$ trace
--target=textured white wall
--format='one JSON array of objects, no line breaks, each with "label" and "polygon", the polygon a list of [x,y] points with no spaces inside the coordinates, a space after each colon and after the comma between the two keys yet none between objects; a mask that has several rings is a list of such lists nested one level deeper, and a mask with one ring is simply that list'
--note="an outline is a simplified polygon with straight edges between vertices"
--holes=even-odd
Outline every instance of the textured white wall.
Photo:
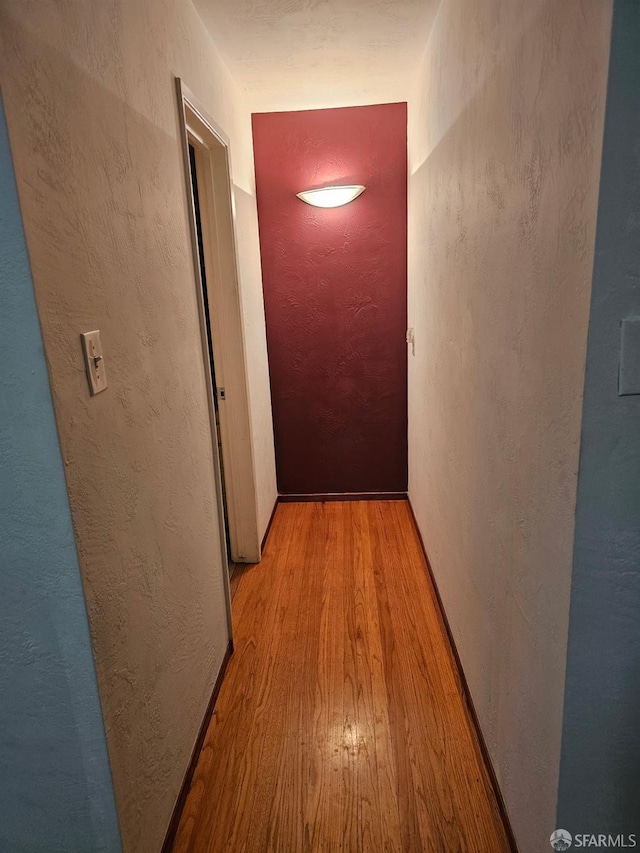
[{"label": "textured white wall", "polygon": [[[255,177],[252,169],[250,191],[235,186],[236,229],[238,248],[238,265],[242,288],[241,294],[250,400],[256,475],[257,511],[260,536],[266,531],[274,506],[277,492],[272,413],[269,381],[261,264],[257,220],[255,192]],[[251,140],[251,163],[253,166],[253,149]]]},{"label": "textured white wall", "polygon": [[407,89],[420,58],[439,0],[322,0],[194,0],[195,5],[220,48],[222,56],[254,112],[325,108],[406,101]]},{"label": "textured white wall", "polygon": [[611,16],[611,0],[441,0],[409,110],[409,325],[416,328],[416,354],[409,358],[409,443],[410,495],[429,554],[487,742],[522,853],[545,850],[555,821],[582,395]]},{"label": "textured white wall", "polygon": [[[261,517],[264,526],[276,495],[253,180],[250,122],[236,89],[189,0],[74,0],[53,4],[7,0],[2,4],[0,68],[8,123],[84,583],[119,816],[126,851],[154,853],[159,849],[227,643],[207,402],[200,341],[173,75],[179,75],[229,137],[240,211],[242,296],[251,362],[251,385]],[[94,399],[88,396],[78,335],[94,327],[102,331],[110,388]]]}]

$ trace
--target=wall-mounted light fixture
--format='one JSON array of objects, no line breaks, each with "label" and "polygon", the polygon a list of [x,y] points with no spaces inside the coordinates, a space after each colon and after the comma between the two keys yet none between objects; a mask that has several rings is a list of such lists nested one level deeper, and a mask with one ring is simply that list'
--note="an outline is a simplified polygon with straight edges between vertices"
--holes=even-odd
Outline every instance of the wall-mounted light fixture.
[{"label": "wall-mounted light fixture", "polygon": [[332,186],[323,188],[306,190],[297,193],[297,197],[309,204],[313,206],[325,208],[332,208],[344,205],[352,201],[356,198],[365,190],[365,186],[361,185],[350,185],[346,186]]}]

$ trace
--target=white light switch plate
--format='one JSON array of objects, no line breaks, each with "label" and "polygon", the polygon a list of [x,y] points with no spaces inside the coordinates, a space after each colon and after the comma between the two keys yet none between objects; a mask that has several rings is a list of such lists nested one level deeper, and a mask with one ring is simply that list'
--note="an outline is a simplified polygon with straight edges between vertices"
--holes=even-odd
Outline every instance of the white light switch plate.
[{"label": "white light switch plate", "polygon": [[99,393],[107,388],[106,368],[105,367],[99,330],[95,330],[87,333],[82,333],[81,337],[85,359],[86,370],[91,394],[94,395]]},{"label": "white light switch plate", "polygon": [[408,328],[406,332],[406,342],[411,345],[412,355],[415,356],[415,332],[414,328]]}]

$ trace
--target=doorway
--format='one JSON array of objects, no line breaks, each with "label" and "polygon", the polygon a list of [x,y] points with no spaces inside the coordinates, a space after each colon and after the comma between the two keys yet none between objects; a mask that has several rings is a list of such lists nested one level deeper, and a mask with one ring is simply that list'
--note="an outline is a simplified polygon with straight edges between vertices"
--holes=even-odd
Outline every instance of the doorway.
[{"label": "doorway", "polygon": [[218,501],[218,518],[224,563],[252,563],[260,560],[260,539],[258,529],[256,489],[244,339],[236,249],[233,194],[230,172],[228,139],[207,115],[181,80],[176,79],[179,120],[197,299],[200,318],[203,363],[207,385],[214,469]]},{"label": "doorway", "polygon": [[225,389],[217,385],[212,339],[210,311],[211,307],[208,295],[206,269],[204,256],[203,231],[200,203],[196,157],[196,149],[190,140],[188,144],[191,184],[198,250],[200,278],[203,298],[203,306],[206,329],[206,344],[208,350],[215,416],[215,439],[217,443],[218,459],[220,470],[220,482],[222,497],[222,506],[224,521],[224,534],[227,553],[227,560],[231,562],[231,552],[227,498],[224,470],[224,459],[222,451],[222,443],[220,431],[220,409],[219,400],[224,400],[226,394]]}]

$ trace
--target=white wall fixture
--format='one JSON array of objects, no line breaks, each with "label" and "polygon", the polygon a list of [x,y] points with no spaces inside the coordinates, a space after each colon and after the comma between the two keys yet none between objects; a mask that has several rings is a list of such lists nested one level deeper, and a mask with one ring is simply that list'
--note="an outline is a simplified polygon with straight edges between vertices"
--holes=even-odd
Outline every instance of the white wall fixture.
[{"label": "white wall fixture", "polygon": [[406,332],[406,341],[411,347],[412,356],[415,356],[415,332],[414,328],[408,328]]},{"label": "white wall fixture", "polygon": [[360,185],[347,185],[345,186],[334,186],[322,188],[306,190],[297,193],[297,197],[308,204],[318,207],[327,208],[332,208],[342,206],[352,201],[364,192],[366,186]]},{"label": "white wall fixture", "polygon": [[82,333],[81,337],[90,392],[92,396],[104,391],[107,387],[106,371],[103,356],[99,330],[95,330],[87,333]]}]

